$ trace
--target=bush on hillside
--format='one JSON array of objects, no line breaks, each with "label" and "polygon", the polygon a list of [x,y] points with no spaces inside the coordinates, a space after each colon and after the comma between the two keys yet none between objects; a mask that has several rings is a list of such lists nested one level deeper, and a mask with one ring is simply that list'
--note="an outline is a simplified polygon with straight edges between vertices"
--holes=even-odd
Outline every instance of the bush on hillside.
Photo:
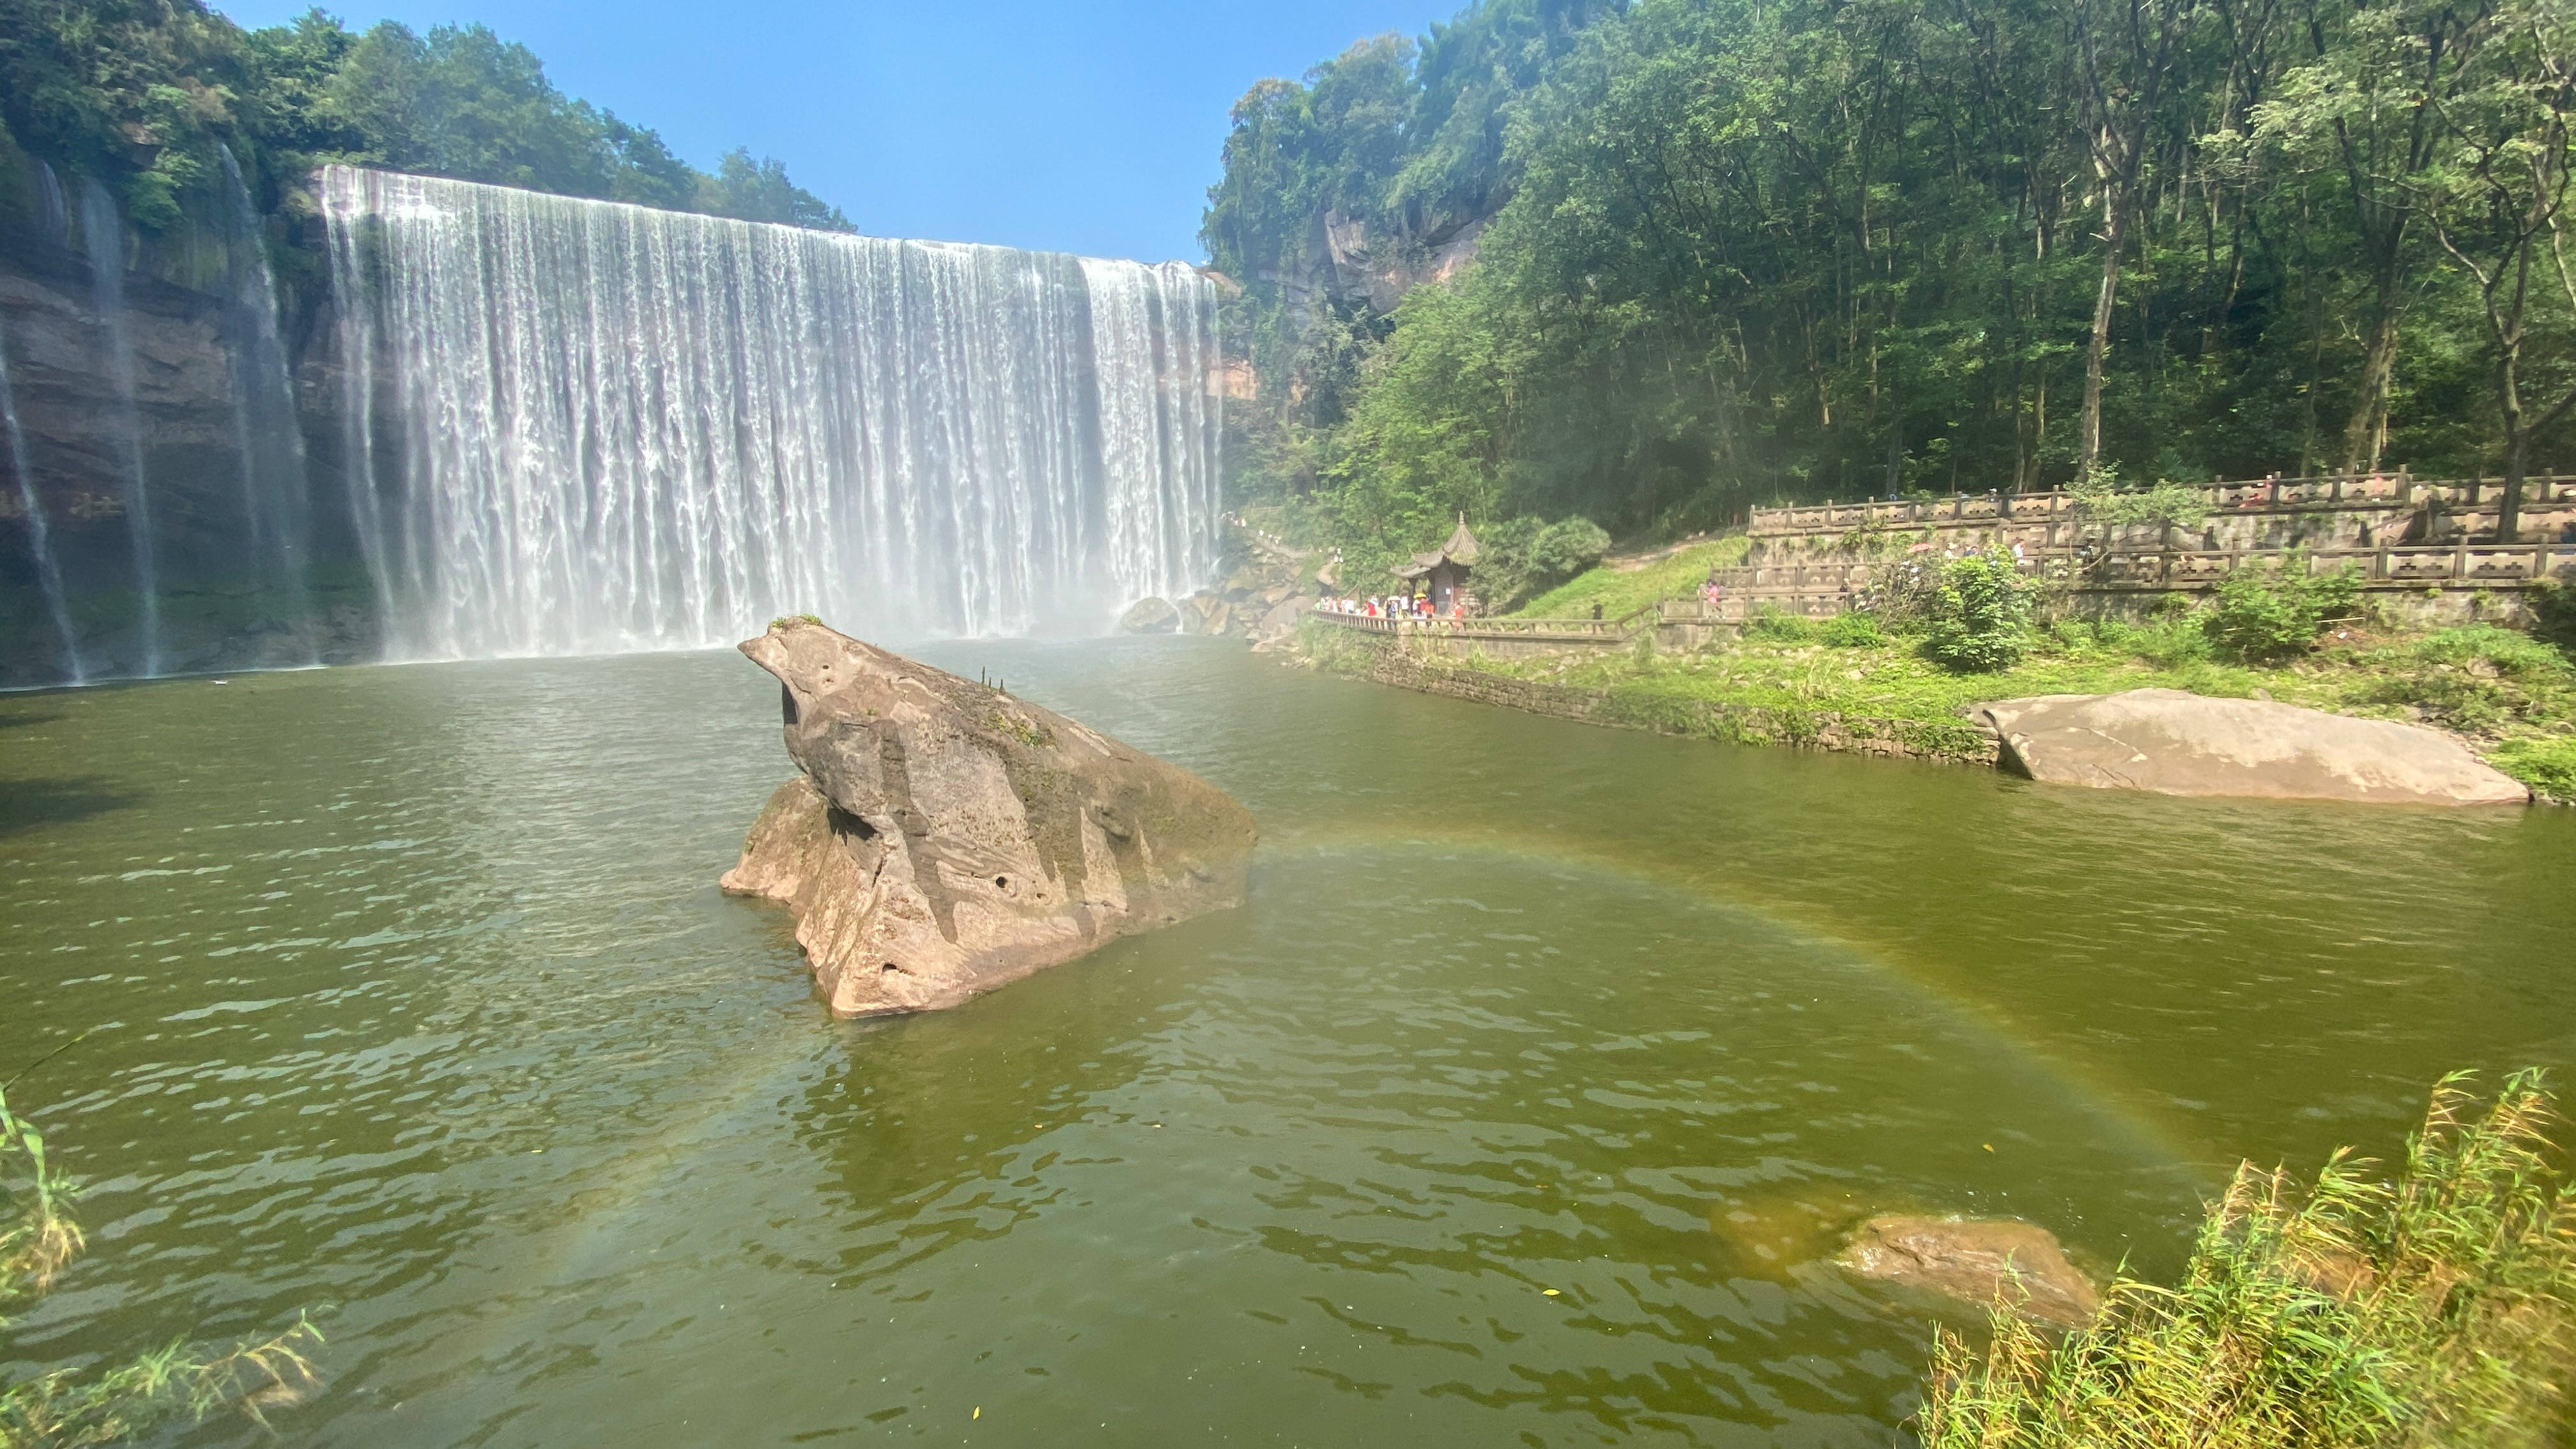
[{"label": "bush on hillside", "polygon": [[2559,804],[2576,805],[2576,735],[2537,736],[2506,740],[2486,753],[2490,764],[2535,789],[2542,796]]},{"label": "bush on hillside", "polygon": [[1549,523],[1525,515],[1477,527],[1480,554],[1473,572],[1472,586],[1489,612],[1503,612],[1599,563],[1611,541],[1601,528],[1580,516]]},{"label": "bush on hillside", "polygon": [[2526,602],[2532,616],[2532,631],[2535,636],[2557,647],[2571,659],[2576,659],[2576,583],[2541,582],[2534,585],[2526,595]]},{"label": "bush on hillside", "polygon": [[2576,695],[2576,669],[2557,649],[2517,632],[2486,623],[2437,630],[2361,656],[2378,677],[2365,696],[2375,703],[2407,706],[2445,727],[2480,734],[2493,733],[2518,721],[2541,721],[2565,716],[2571,695]]},{"label": "bush on hillside", "polygon": [[2009,554],[1998,550],[1961,557],[1942,566],[1925,605],[1926,653],[1944,666],[1962,672],[1993,672],[2011,667],[2026,654],[2032,643],[2032,622],[2038,590]]},{"label": "bush on hillside", "polygon": [[1540,530],[1530,545],[1530,566],[1534,580],[1544,580],[1543,587],[1568,578],[1597,564],[1610,548],[1610,536],[1591,520],[1578,516],[1550,524]]},{"label": "bush on hillside", "polygon": [[1745,632],[1748,637],[1779,643],[1804,643],[1812,641],[1816,635],[1816,626],[1805,617],[1784,613],[1776,605],[1766,604],[1756,605],[1745,622]]},{"label": "bush on hillside", "polygon": [[1881,646],[1888,642],[1888,637],[1874,616],[1866,612],[1852,611],[1834,617],[1824,622],[1818,632],[1820,640],[1829,646],[1839,648],[1867,648]]},{"label": "bush on hillside", "polygon": [[2570,1366],[2576,1366],[2576,1202],[2554,1168],[2560,1159],[2546,1132],[2559,1120],[2536,1072],[2515,1076],[2481,1118],[2457,1076],[2442,1082],[2394,1184],[2372,1180],[2367,1163],[2338,1152],[2307,1191],[2247,1163],[2208,1215],[2180,1285],[2169,1289],[2123,1278],[2111,1287],[2097,1323],[2054,1346],[2017,1315],[1996,1309],[1991,1343],[1982,1352],[1943,1332],[1920,1425],[1923,1449],[2084,1449],[2175,1446],[2535,1446],[2564,1443]]},{"label": "bush on hillside", "polygon": [[2188,526],[2203,523],[2209,512],[2208,495],[2204,490],[2160,480],[2151,488],[2122,490],[2115,474],[2097,467],[2089,477],[2066,485],[2076,510],[2086,521],[2112,528],[2137,525]]},{"label": "bush on hillside", "polygon": [[2248,662],[2279,660],[2310,649],[2325,624],[2354,616],[2361,586],[2358,572],[2350,565],[2330,575],[2311,575],[2304,552],[2294,549],[2274,571],[2253,566],[2235,571],[2222,582],[2215,602],[2201,623],[2219,653]]}]

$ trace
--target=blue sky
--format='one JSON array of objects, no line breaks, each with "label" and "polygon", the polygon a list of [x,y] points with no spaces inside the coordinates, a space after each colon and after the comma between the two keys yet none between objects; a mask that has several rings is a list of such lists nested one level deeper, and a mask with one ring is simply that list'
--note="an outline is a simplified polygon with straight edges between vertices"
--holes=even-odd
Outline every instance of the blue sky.
[{"label": "blue sky", "polygon": [[[665,0],[382,0],[333,9],[354,28],[390,18],[415,27],[478,21],[539,54],[557,86],[659,131],[682,156],[704,167],[735,144],[784,160],[793,176],[875,235],[986,242],[1153,260],[1202,258],[1196,228],[1235,98],[1262,76],[1296,76],[1357,38],[1390,30],[1417,35],[1464,0],[998,0],[831,4],[743,0],[720,6]],[[300,0],[215,0],[216,6],[245,27],[278,24],[307,8]]]}]

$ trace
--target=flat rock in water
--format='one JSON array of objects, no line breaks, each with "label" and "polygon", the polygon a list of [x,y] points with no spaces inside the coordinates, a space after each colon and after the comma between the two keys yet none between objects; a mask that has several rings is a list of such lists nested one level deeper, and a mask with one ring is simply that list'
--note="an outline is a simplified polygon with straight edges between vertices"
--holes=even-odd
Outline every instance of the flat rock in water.
[{"label": "flat rock in water", "polygon": [[820,989],[837,1015],[862,1016],[938,1008],[1086,953],[1111,939],[1241,903],[1257,829],[1242,805],[1196,776],[1047,710],[806,622],[785,620],[740,649],[781,681],[787,752],[803,773],[778,789],[752,828],[740,861],[720,882],[725,891],[786,902]]},{"label": "flat rock in water", "polygon": [[1999,734],[2002,766],[2041,781],[2194,796],[2239,796],[2452,805],[2526,803],[2528,789],[2480,760],[2456,739],[2425,726],[2341,716],[2267,700],[2213,698],[2171,689],[2143,689],[2108,695],[2052,695],[1982,704],[1970,713]]},{"label": "flat rock in water", "polygon": [[2015,1220],[1981,1220],[1894,1215],[1874,1217],[1856,1229],[1836,1262],[1860,1278],[1940,1295],[1979,1308],[1999,1303],[2031,1319],[2068,1327],[2088,1324],[2100,1310],[2100,1295],[2093,1282],[2069,1261],[2054,1236],[2039,1226]]},{"label": "flat rock in water", "polygon": [[1172,603],[1159,597],[1150,597],[1133,604],[1121,618],[1119,626],[1122,632],[1133,634],[1167,633],[1175,631],[1181,622],[1180,613]]}]

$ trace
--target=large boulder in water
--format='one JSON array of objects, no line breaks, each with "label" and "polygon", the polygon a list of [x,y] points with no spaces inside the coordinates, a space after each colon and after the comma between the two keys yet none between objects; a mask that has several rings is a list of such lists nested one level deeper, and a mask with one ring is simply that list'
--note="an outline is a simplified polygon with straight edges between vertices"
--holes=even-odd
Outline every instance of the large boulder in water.
[{"label": "large boulder in water", "polygon": [[1119,626],[1122,632],[1133,634],[1171,633],[1177,629],[1181,621],[1180,613],[1170,602],[1159,597],[1148,597],[1132,605],[1122,617]]},{"label": "large boulder in water", "polygon": [[820,988],[836,1014],[861,1016],[937,1008],[1083,954],[1111,939],[1241,903],[1256,831],[1248,811],[1212,784],[1060,715],[804,621],[782,621],[740,649],[781,681],[787,752],[803,774],[779,788],[752,828],[739,864],[721,879],[725,891],[786,902]]},{"label": "large boulder in water", "polygon": [[2052,695],[1978,705],[1971,715],[1996,730],[2003,766],[2042,781],[2196,796],[2249,796],[2454,805],[2528,802],[2529,790],[2481,761],[2454,738],[2423,726],[2340,716],[2266,700],[2212,698],[2172,689],[2141,689],[2113,695]]},{"label": "large boulder in water", "polygon": [[1890,1215],[1872,1218],[1855,1230],[1837,1261],[1857,1277],[1940,1296],[1975,1307],[2001,1306],[2037,1320],[2069,1328],[2088,1324],[2100,1310],[2100,1295],[2092,1280],[2071,1263],[2052,1234],[2034,1224],[2013,1220],[1982,1220]]}]

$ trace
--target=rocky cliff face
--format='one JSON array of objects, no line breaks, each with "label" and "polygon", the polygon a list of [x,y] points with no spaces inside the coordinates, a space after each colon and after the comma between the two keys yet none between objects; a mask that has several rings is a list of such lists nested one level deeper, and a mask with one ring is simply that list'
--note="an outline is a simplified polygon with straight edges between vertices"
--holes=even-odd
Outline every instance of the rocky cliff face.
[{"label": "rocky cliff face", "polygon": [[[374,598],[344,519],[338,372],[318,288],[284,288],[287,304],[264,345],[238,284],[260,264],[211,197],[179,235],[143,239],[107,211],[79,206],[79,182],[50,175],[19,153],[0,158],[0,394],[16,426],[0,438],[0,687],[58,682],[77,670],[89,679],[144,673],[148,654],[161,672],[348,661],[374,654]],[[148,640],[140,571],[149,560],[158,623]],[[123,263],[103,279],[94,255]]]},{"label": "rocky cliff face", "polygon": [[938,1008],[1086,953],[1111,939],[1241,903],[1256,830],[1246,810],[1206,781],[1050,711],[860,642],[811,621],[782,621],[740,648],[781,682],[787,751],[802,773],[773,794],[722,888],[789,904],[819,988],[836,1014],[859,1017]]},{"label": "rocky cliff face", "polygon": [[1391,312],[1407,292],[1425,283],[1448,280],[1476,257],[1480,239],[1491,220],[1491,213],[1435,216],[1421,228],[1372,228],[1365,220],[1328,210],[1321,217],[1321,263],[1302,276],[1282,279],[1284,287],[1327,292],[1348,303],[1365,303],[1381,314]]}]

